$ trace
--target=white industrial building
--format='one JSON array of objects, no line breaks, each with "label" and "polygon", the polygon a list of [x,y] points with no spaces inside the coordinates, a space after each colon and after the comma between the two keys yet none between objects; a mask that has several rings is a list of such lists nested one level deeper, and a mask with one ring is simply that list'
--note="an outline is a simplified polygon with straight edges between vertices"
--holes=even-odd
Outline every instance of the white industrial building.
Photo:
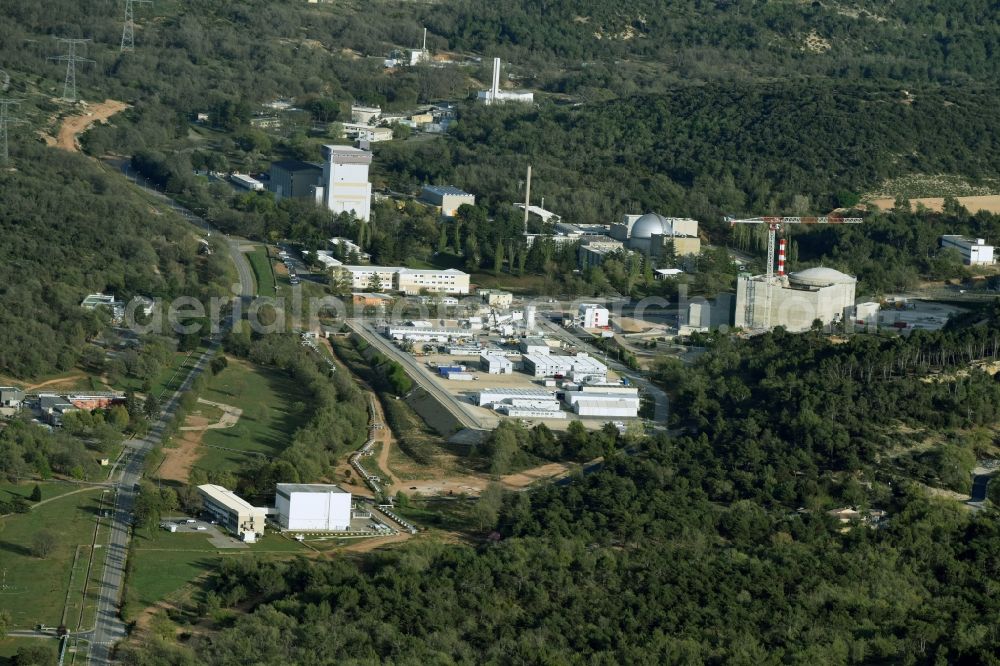
[{"label": "white industrial building", "polygon": [[266,507],[256,507],[238,496],[233,492],[221,486],[210,484],[205,484],[197,487],[203,503],[203,510],[214,518],[219,525],[246,542],[254,542],[256,538],[264,533],[265,521],[267,511]]},{"label": "white industrial building", "polygon": [[265,187],[262,182],[246,174],[234,173],[230,176],[231,182],[244,189],[255,191],[263,191]]},{"label": "white industrial building", "polygon": [[519,348],[522,353],[536,355],[540,354],[547,355],[552,351],[550,346],[545,338],[529,336],[520,340],[519,344]]},{"label": "white industrial building", "polygon": [[316,261],[328,270],[337,267],[344,265],[342,262],[334,257],[331,251],[325,250],[320,250],[315,252]]},{"label": "white industrial building", "polygon": [[583,386],[578,390],[567,390],[564,394],[564,402],[577,414],[581,416],[622,417],[637,418],[640,405],[640,400],[637,388],[618,385],[594,385],[592,386]]},{"label": "white industrial building", "polygon": [[994,246],[985,244],[985,239],[979,238],[969,238],[957,235],[943,235],[939,241],[942,248],[956,249],[961,255],[965,265],[990,265],[994,263]]},{"label": "white industrial building", "polygon": [[372,153],[351,146],[335,145],[324,145],[322,149],[323,163],[322,183],[316,192],[318,198],[326,208],[336,213],[347,212],[366,222],[370,220],[371,186],[368,173],[372,158]]},{"label": "white industrial building", "polygon": [[688,218],[665,217],[657,213],[648,213],[643,215],[624,215],[622,222],[612,225],[610,232],[611,237],[625,243],[626,247],[657,257],[665,255],[668,248],[672,247],[674,256],[698,255],[701,249],[698,233],[698,221]]},{"label": "white industrial building", "polygon": [[329,246],[343,252],[343,255],[346,257],[353,253],[357,254],[358,258],[363,261],[368,261],[370,258],[370,254],[364,251],[359,245],[348,239],[340,237],[333,237],[328,240]]},{"label": "white industrial building", "polygon": [[490,353],[482,353],[480,356],[480,369],[492,375],[503,374],[513,374],[513,363],[506,357],[498,354]]},{"label": "white industrial building", "polygon": [[350,529],[351,519],[351,494],[336,485],[288,483],[279,483],[276,487],[275,503],[278,514],[278,521],[282,528],[288,530],[317,531],[344,531]]},{"label": "white industrial building", "polygon": [[420,342],[437,342],[444,343],[459,340],[474,339],[481,333],[467,329],[443,327],[423,328],[410,326],[388,325],[383,328],[383,332],[386,337],[394,340]]},{"label": "white industrial building", "polygon": [[560,356],[548,354],[524,354],[522,363],[524,371],[536,378],[555,377],[566,377],[575,382],[602,383],[607,380],[607,366],[583,352],[573,356]]},{"label": "white industrial building", "polygon": [[589,236],[581,239],[578,251],[578,261],[581,269],[600,266],[610,254],[625,252],[624,242],[605,236]]},{"label": "white industrial building", "polygon": [[478,398],[478,405],[482,407],[487,407],[491,408],[498,404],[507,403],[512,400],[524,400],[549,402],[557,400],[553,391],[542,389],[506,388],[491,388],[480,391]]},{"label": "white industrial building", "polygon": [[504,310],[509,309],[513,302],[513,295],[509,292],[492,289],[481,289],[477,292],[483,303],[493,308]]},{"label": "white industrial building", "polygon": [[455,216],[459,207],[464,204],[475,205],[475,195],[452,186],[436,186],[424,185],[421,190],[420,199],[425,202],[439,208],[442,216],[451,218]]},{"label": "white industrial building", "polygon": [[403,267],[385,267],[365,265],[346,265],[339,268],[348,274],[352,282],[352,289],[384,292],[397,291],[409,295],[417,295],[423,292],[458,294],[468,294],[470,290],[469,275],[456,269],[436,270],[411,269]]},{"label": "white industrial building", "polygon": [[607,328],[609,325],[609,310],[596,304],[581,304],[578,308],[578,315],[581,327],[587,329]]},{"label": "white industrial building", "polygon": [[510,103],[508,102],[532,104],[534,100],[532,91],[516,90],[509,91],[500,89],[501,63],[500,58],[494,58],[491,89],[479,91],[477,96],[480,101],[488,105]]},{"label": "white industrial building", "polygon": [[754,330],[767,330],[781,325],[793,333],[809,330],[815,320],[819,320],[825,325],[841,322],[854,308],[856,284],[856,278],[827,267],[814,267],[786,275],[768,276],[764,275],[738,277],[734,322],[735,327]]}]

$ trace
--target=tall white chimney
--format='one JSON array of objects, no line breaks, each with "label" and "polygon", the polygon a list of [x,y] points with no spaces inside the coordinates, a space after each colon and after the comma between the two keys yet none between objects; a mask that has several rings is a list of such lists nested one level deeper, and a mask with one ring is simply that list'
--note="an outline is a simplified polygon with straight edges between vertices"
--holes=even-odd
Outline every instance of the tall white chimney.
[{"label": "tall white chimney", "polygon": [[425,28],[424,27],[423,33],[423,43],[422,50],[424,51],[428,50],[426,48],[426,46],[427,29]]},{"label": "tall white chimney", "polygon": [[524,234],[528,235],[528,224],[530,200],[531,176],[532,169],[530,163],[527,167],[526,188],[525,193],[524,216],[523,222],[524,224]]},{"label": "tall white chimney", "polygon": [[491,95],[491,99],[495,101],[498,97],[500,81],[500,68],[501,66],[499,57],[494,58],[493,80]]}]

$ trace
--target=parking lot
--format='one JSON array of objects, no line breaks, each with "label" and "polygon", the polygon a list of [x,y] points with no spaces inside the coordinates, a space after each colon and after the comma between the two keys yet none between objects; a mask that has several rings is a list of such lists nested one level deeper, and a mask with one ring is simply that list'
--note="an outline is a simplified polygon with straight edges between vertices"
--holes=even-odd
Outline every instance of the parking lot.
[{"label": "parking lot", "polygon": [[173,517],[163,519],[160,524],[162,529],[169,531],[173,524],[177,527],[171,533],[187,533],[204,534],[207,540],[214,546],[218,548],[235,549],[242,549],[249,548],[249,545],[230,535],[217,525],[201,520],[182,517]]}]

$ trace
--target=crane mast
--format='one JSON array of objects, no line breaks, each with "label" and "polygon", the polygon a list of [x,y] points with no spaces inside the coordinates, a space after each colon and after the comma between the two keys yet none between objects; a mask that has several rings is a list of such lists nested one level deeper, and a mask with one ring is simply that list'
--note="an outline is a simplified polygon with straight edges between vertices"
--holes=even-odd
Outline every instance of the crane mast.
[{"label": "crane mast", "polygon": [[[800,217],[767,216],[763,217],[743,218],[728,217],[726,219],[731,225],[740,224],[749,224],[768,225],[768,238],[767,259],[765,275],[769,283],[774,276],[774,267],[775,249],[777,232],[781,230],[783,225],[792,224],[859,224],[863,222],[863,218],[854,217],[850,218],[834,216]],[[782,246],[780,268],[783,269],[783,248]]]}]

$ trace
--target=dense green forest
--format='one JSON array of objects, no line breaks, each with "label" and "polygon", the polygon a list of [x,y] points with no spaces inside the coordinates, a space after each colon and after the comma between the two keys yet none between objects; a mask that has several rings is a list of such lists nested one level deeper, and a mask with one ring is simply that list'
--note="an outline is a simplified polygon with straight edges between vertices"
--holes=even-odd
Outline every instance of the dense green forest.
[{"label": "dense green forest", "polygon": [[0,245],[0,372],[18,377],[30,377],[70,369],[79,360],[87,340],[107,325],[106,313],[80,309],[82,298],[90,292],[109,292],[126,301],[136,294],[167,298],[183,294],[204,297],[225,293],[222,286],[227,269],[224,257],[202,258],[197,255],[197,238],[185,224],[139,199],[126,183],[84,157],[36,146],[23,146],[20,168],[0,171],[0,232],[4,240]]}]

